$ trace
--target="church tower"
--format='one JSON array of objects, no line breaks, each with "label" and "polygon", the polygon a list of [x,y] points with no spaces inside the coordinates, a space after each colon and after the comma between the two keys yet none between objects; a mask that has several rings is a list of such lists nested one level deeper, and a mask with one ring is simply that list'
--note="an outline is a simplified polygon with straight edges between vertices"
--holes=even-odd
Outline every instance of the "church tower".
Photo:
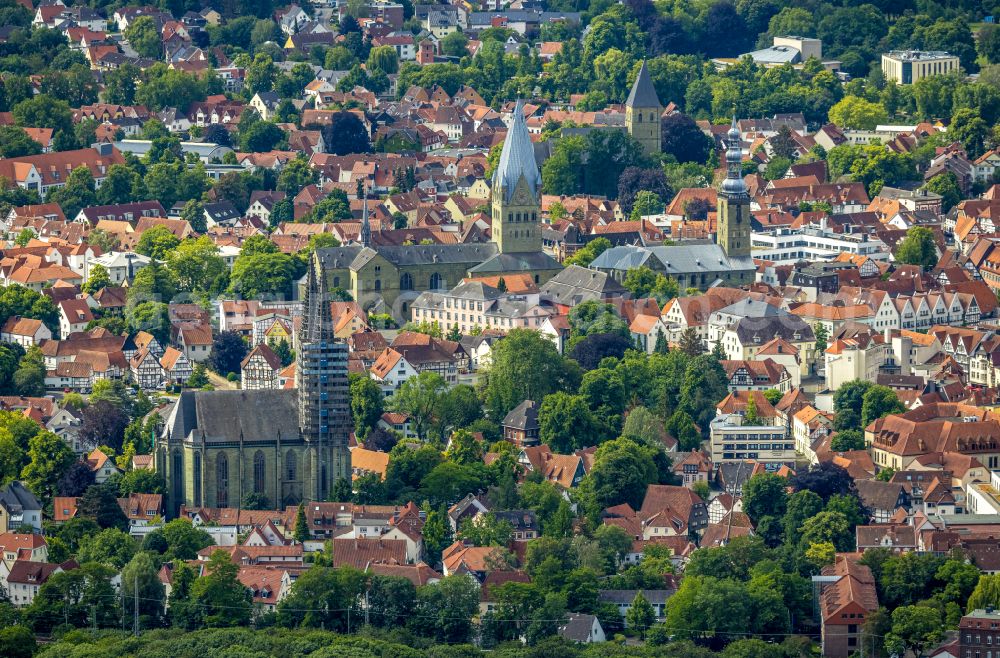
[{"label": "church tower", "polygon": [[652,155],[661,151],[661,125],[660,120],[663,109],[658,98],[644,60],[626,102],[626,128],[629,135],[639,141],[647,155]]},{"label": "church tower", "polygon": [[352,428],[348,381],[348,353],[346,344],[335,340],[330,302],[318,255],[314,253],[311,258],[303,304],[303,312],[296,363],[295,377],[298,397],[298,411],[300,432],[308,448],[309,461],[303,494],[306,499],[326,500],[337,479],[351,477],[350,454],[348,448],[349,433]]},{"label": "church tower", "polygon": [[726,139],[727,149],[726,153],[727,175],[718,194],[717,211],[717,242],[729,257],[750,257],[751,253],[750,197],[742,175],[742,157],[741,136],[735,116]]},{"label": "church tower", "polygon": [[367,188],[364,192],[363,211],[362,222],[360,230],[360,239],[363,247],[368,248],[371,246],[371,228],[369,218],[367,199]]},{"label": "church tower", "polygon": [[524,120],[522,103],[518,101],[513,113],[513,118],[504,143],[498,165],[494,173],[491,186],[492,226],[492,239],[497,245],[500,253],[538,253],[542,251],[541,232],[539,221],[542,183],[531,140]]}]

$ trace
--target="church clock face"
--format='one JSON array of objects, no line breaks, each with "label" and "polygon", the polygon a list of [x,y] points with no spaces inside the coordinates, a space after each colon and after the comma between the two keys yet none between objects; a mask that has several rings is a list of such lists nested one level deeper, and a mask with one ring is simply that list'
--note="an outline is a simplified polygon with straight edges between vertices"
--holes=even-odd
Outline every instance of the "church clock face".
[{"label": "church clock face", "polygon": [[519,185],[513,198],[514,204],[519,206],[530,205],[532,201],[529,194],[524,185]]}]

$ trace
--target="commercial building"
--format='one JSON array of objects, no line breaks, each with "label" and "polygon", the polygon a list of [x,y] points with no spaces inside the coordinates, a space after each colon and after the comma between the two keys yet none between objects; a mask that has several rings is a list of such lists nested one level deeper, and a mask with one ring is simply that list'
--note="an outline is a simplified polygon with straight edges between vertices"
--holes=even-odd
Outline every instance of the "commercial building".
[{"label": "commercial building", "polygon": [[960,69],[960,62],[959,57],[943,51],[920,51],[908,50],[906,51],[892,51],[882,55],[881,66],[886,79],[903,85],[914,84],[923,78],[934,75],[943,75]]}]

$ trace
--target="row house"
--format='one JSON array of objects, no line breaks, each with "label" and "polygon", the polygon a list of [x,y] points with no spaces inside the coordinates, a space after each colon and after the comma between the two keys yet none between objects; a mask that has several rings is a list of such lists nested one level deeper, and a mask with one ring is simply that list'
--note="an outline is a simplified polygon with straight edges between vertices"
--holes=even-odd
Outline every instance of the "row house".
[{"label": "row house", "polygon": [[934,336],[939,342],[943,352],[954,359],[970,377],[970,384],[972,381],[970,367],[971,363],[979,357],[991,354],[1000,346],[1000,338],[991,333],[972,329],[937,325],[928,329],[928,335]]},{"label": "row house", "polygon": [[166,218],[167,213],[159,201],[154,200],[122,204],[99,206],[93,206],[82,209],[72,221],[89,224],[94,227],[102,220],[122,221],[132,223],[136,222],[143,217],[149,217]]},{"label": "row house", "polygon": [[110,144],[105,143],[89,148],[13,158],[0,159],[0,178],[6,179],[8,185],[15,185],[24,189],[36,191],[44,198],[50,190],[63,187],[74,169],[85,166],[94,178],[95,186],[100,187],[112,165],[126,163],[120,151]]},{"label": "row house", "polygon": [[881,469],[890,468],[899,471],[913,468],[913,464],[929,454],[956,453],[975,458],[988,469],[1000,468],[1000,422],[991,410],[962,403],[946,402],[930,402],[900,414],[893,414],[872,422],[865,429],[865,440],[871,451],[875,465]]}]

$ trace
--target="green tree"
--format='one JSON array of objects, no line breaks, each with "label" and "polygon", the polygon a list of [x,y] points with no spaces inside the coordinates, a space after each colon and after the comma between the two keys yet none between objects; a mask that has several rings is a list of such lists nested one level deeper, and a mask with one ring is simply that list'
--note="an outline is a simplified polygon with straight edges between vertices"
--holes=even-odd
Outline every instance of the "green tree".
[{"label": "green tree", "polygon": [[435,565],[440,561],[442,552],[452,541],[451,530],[447,518],[446,512],[443,507],[441,510],[432,509],[428,511],[422,532],[424,540],[424,556],[430,565]]},{"label": "green tree", "polygon": [[942,196],[942,211],[946,213],[957,204],[964,196],[959,186],[957,178],[954,173],[949,171],[938,174],[931,178],[925,186],[925,190]]},{"label": "green tree", "polygon": [[350,375],[351,406],[356,436],[363,439],[377,424],[381,417],[384,410],[384,397],[380,387],[370,378],[362,375]]},{"label": "green tree", "polygon": [[854,540],[854,535],[847,517],[838,512],[823,511],[806,520],[800,529],[800,541],[803,546],[808,546],[825,542],[830,542],[840,551],[846,551],[853,550]]},{"label": "green tree", "polygon": [[293,197],[299,193],[303,188],[318,181],[318,172],[310,166],[307,158],[301,157],[297,157],[285,164],[278,177],[277,189],[286,193],[288,197]]},{"label": "green tree", "polygon": [[626,623],[629,629],[643,636],[646,630],[655,622],[655,612],[652,606],[640,591],[636,593],[629,609],[626,614]]},{"label": "green tree", "polygon": [[13,126],[2,126],[0,129],[0,158],[11,158],[41,154],[42,149],[41,145],[29,136],[22,128]]},{"label": "green tree", "polygon": [[590,443],[597,430],[597,422],[585,398],[580,395],[572,395],[562,392],[554,392],[543,399],[538,411],[539,437],[542,443],[549,445],[551,449],[558,453],[569,454],[576,448],[581,448]]},{"label": "green tree", "polygon": [[492,419],[499,421],[512,409],[526,399],[538,401],[553,392],[561,390],[575,390],[578,386],[580,378],[579,366],[558,353],[553,343],[536,331],[516,328],[508,332],[505,338],[494,346],[483,392],[485,405]]},{"label": "green tree", "polygon": [[460,429],[452,434],[446,456],[449,460],[458,464],[465,465],[477,464],[482,462],[483,452],[483,448],[480,442],[474,437],[472,433],[464,429]]},{"label": "green tree", "polygon": [[925,648],[936,645],[943,637],[940,614],[933,608],[920,605],[914,605],[893,609],[891,632],[885,637],[885,645],[887,649],[899,655],[903,655],[911,649],[916,656],[922,655]]},{"label": "green tree", "polygon": [[982,574],[979,577],[974,589],[969,598],[965,607],[966,612],[970,613],[978,609],[984,609],[987,607],[1000,608],[1000,575]]},{"label": "green tree", "polygon": [[224,261],[218,253],[218,248],[208,236],[197,238],[190,238],[180,243],[168,257],[168,265],[177,279],[179,289],[183,291],[200,292],[213,292],[225,288],[225,280],[228,269]]},{"label": "green tree", "polygon": [[77,459],[71,448],[59,436],[47,431],[42,431],[31,437],[28,441],[28,462],[22,470],[21,477],[30,490],[41,498],[50,499],[55,493],[55,487],[59,480]]},{"label": "green tree", "polygon": [[81,287],[82,291],[88,294],[94,294],[100,290],[111,285],[110,277],[106,268],[99,263],[95,263],[90,268],[87,280]]},{"label": "green tree", "polygon": [[137,600],[141,627],[156,627],[161,625],[164,616],[165,590],[158,576],[158,567],[149,552],[138,552],[122,570],[122,604],[125,618],[134,616],[136,602]]},{"label": "green tree", "polygon": [[[117,491],[113,484],[104,483],[90,486],[79,499],[77,506],[77,512],[80,516],[93,519],[102,528],[115,528],[124,531],[128,526],[128,520],[118,504],[116,495]],[[118,565],[119,569],[124,565]]]},{"label": "green tree", "polygon": [[423,586],[417,589],[417,614],[411,618],[413,631],[425,635],[440,643],[460,643],[469,641],[472,631],[472,618],[479,606],[479,586],[467,577],[459,575],[450,575],[435,583]]},{"label": "green tree", "polygon": [[387,75],[391,75],[397,73],[399,68],[399,58],[394,46],[379,46],[371,49],[367,62],[367,69],[370,73],[376,71],[381,71]]},{"label": "green tree", "polygon": [[438,412],[446,386],[444,379],[436,373],[425,371],[414,377],[407,379],[391,399],[389,405],[392,410],[409,415],[415,432],[420,440],[426,440],[427,432],[434,417]]},{"label": "green tree", "polygon": [[295,257],[284,253],[260,253],[262,254],[239,255],[233,266],[230,281],[231,289],[244,298],[251,299],[267,296],[280,296],[284,298],[291,298],[294,281],[302,275],[303,266],[301,261]]},{"label": "green tree", "polygon": [[76,216],[82,208],[96,204],[95,183],[90,169],[84,165],[73,170],[68,177],[64,186],[51,191],[46,198],[47,202],[58,203],[67,218]]},{"label": "green tree", "polygon": [[214,552],[205,568],[205,575],[197,579],[191,587],[191,599],[194,604],[199,606],[204,625],[208,627],[221,627],[244,626],[250,622],[252,599],[249,590],[236,578],[240,567],[232,561],[230,556],[226,551],[219,550]]},{"label": "green tree", "polygon": [[927,227],[913,226],[907,232],[907,236],[901,241],[897,247],[895,255],[896,262],[904,264],[919,265],[928,271],[938,262],[937,251],[932,232]]},{"label": "green tree", "polygon": [[249,93],[254,94],[271,91],[278,74],[278,69],[271,57],[263,53],[257,53],[253,60],[247,68],[245,84]]},{"label": "green tree", "polygon": [[786,478],[770,473],[760,473],[750,478],[743,487],[743,509],[751,519],[758,520],[766,516],[780,516],[784,514],[787,503],[787,495],[786,488],[788,484]]},{"label": "green tree", "polygon": [[508,545],[513,536],[513,528],[509,522],[498,518],[492,513],[487,513],[474,517],[468,517],[461,522],[457,538],[471,543],[476,546],[504,546]]},{"label": "green tree", "polygon": [[648,486],[658,480],[658,473],[652,457],[654,450],[640,445],[627,438],[619,438],[605,443],[598,447],[590,473],[584,479],[582,484],[584,495],[591,500],[591,513],[595,513],[608,507],[622,503],[627,503],[635,509],[640,507]]},{"label": "green tree", "polygon": [[94,535],[85,538],[80,542],[80,546],[77,556],[78,562],[97,562],[120,571],[133,558],[137,550],[136,541],[129,535],[116,527],[109,527]]},{"label": "green tree", "polygon": [[158,225],[144,231],[135,247],[136,252],[158,260],[166,260],[172,250],[178,246],[181,241],[165,226]]},{"label": "green tree", "polygon": [[906,409],[894,391],[886,386],[876,385],[866,391],[863,398],[861,420],[863,428],[872,422],[887,415],[903,413]]},{"label": "green tree", "polygon": [[842,128],[846,128],[858,130],[874,130],[876,125],[886,123],[889,117],[884,108],[880,105],[856,96],[846,96],[829,109],[829,120]]},{"label": "green tree", "polygon": [[0,629],[0,654],[13,658],[31,658],[35,653],[37,649],[37,642],[35,636],[30,629],[25,626],[19,625],[13,625]]},{"label": "green tree", "polygon": [[161,528],[147,535],[147,540],[155,534],[158,539],[152,543],[159,543],[164,547],[163,554],[164,561],[179,560],[192,560],[197,558],[198,551],[214,544],[212,537],[204,530],[194,527],[191,521],[186,518],[178,518],[168,522]]},{"label": "green tree", "polygon": [[855,450],[863,450],[865,446],[864,438],[862,434],[859,430],[843,430],[833,436],[830,446],[832,451],[839,452],[843,452]]},{"label": "green tree", "polygon": [[131,22],[123,35],[140,56],[152,59],[160,59],[162,55],[162,43],[159,32],[153,19],[147,16],[140,16]]},{"label": "green tree", "polygon": [[307,518],[305,512],[303,503],[299,503],[296,514],[295,523],[293,534],[294,539],[299,542],[303,542],[309,539],[310,535]]}]

